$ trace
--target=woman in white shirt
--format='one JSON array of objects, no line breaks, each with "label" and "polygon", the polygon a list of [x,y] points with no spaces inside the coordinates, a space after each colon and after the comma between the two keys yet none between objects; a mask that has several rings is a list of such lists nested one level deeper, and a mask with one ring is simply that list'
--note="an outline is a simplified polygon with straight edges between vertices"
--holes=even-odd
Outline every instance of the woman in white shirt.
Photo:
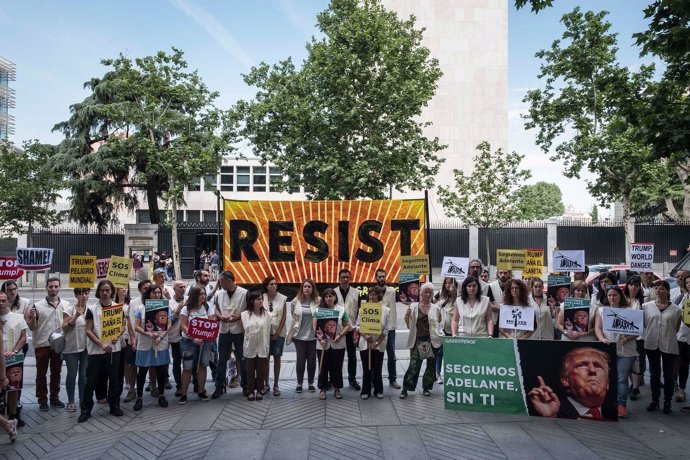
[{"label": "woman in white shirt", "polygon": [[[630,393],[630,399],[636,401],[640,393],[639,388],[642,382],[643,376],[646,371],[646,351],[644,347],[644,335],[636,338],[636,349],[638,354],[637,365],[633,367],[631,374],[632,390]],[[629,303],[631,308],[641,310],[644,303],[644,294],[641,285],[641,278],[635,275],[628,278],[623,292]]]},{"label": "woman in white shirt", "polygon": [[[443,327],[445,336],[452,336],[452,321],[456,307],[458,284],[454,278],[446,277],[443,282],[443,286],[441,290],[435,297],[435,301],[440,310],[442,315]],[[442,345],[436,358],[436,375],[438,379],[437,383],[442,384],[443,382],[442,366],[443,358],[443,347]]]},{"label": "woman in white shirt", "polygon": [[262,390],[267,377],[264,373],[268,368],[268,360],[271,326],[271,315],[264,309],[261,291],[254,291],[249,294],[247,309],[241,313],[241,320],[244,331],[243,356],[246,362],[247,376],[247,385],[246,392],[248,401],[263,400]]},{"label": "woman in white shirt", "polygon": [[531,281],[531,293],[528,299],[528,304],[534,308],[535,312],[535,328],[534,332],[530,338],[536,340],[554,340],[554,323],[550,307],[543,292],[544,284],[542,278],[534,277]]},{"label": "woman in white shirt", "polygon": [[281,366],[281,359],[284,347],[286,334],[286,318],[287,312],[286,305],[287,297],[278,291],[278,285],[275,277],[269,276],[263,282],[263,307],[268,312],[271,317],[271,333],[269,351],[269,357],[266,363],[267,367],[264,374],[266,378],[264,389],[268,389],[269,362],[272,355],[274,362],[273,371],[274,375],[273,384],[273,392],[274,396],[280,396],[279,382],[279,378]]},{"label": "woman in white shirt", "polygon": [[314,382],[316,367],[316,339],[312,325],[313,315],[317,308],[319,299],[319,294],[314,282],[310,279],[305,279],[291,304],[292,316],[292,327],[287,335],[286,344],[294,343],[296,354],[296,376],[297,380],[296,393],[302,393],[305,365],[308,379],[308,388],[310,392],[316,392]]},{"label": "woman in white shirt", "polygon": [[[512,279],[504,289],[503,300],[502,304],[505,305],[525,307],[529,305],[529,290],[527,286],[522,280],[516,279]],[[523,339],[527,339],[531,338],[535,331],[530,331],[520,330],[505,328],[499,328],[499,338]]]},{"label": "woman in white shirt", "polygon": [[[587,331],[577,331],[575,326],[570,322],[566,325],[565,316],[565,307],[562,303],[559,308],[556,327],[561,335],[561,340],[566,341],[579,341],[584,342],[597,340],[594,334],[594,318],[597,307],[597,304],[593,303],[595,299],[591,299],[588,313],[587,326]],[[588,294],[586,282],[581,281],[575,281],[571,283],[570,294],[571,298],[586,299]],[[609,278],[603,277],[605,281],[601,281],[604,291],[611,283]]]},{"label": "woman in white shirt", "polygon": [[[333,386],[335,399],[342,399],[343,378],[342,373],[344,358],[346,349],[345,336],[351,327],[348,315],[343,306],[336,305],[337,297],[334,289],[326,288],[323,293],[318,309],[312,320],[312,327],[315,332],[317,352],[321,353],[320,370],[318,378],[318,387],[320,391],[319,399],[325,400],[328,382]],[[319,324],[320,319],[327,316],[332,318],[323,322],[323,329]]]},{"label": "woman in white shirt", "polygon": [[68,400],[66,411],[75,413],[77,409],[75,402],[75,385],[78,375],[79,401],[83,400],[88,358],[88,353],[86,349],[86,325],[85,316],[90,289],[75,288],[74,293],[76,300],[75,306],[67,307],[63,313],[63,320],[62,329],[64,333],[65,345],[62,355],[66,365],[67,373],[65,383]]},{"label": "woman in white shirt", "polygon": [[668,415],[671,411],[671,401],[673,396],[674,368],[675,361],[679,353],[676,335],[679,329],[683,313],[679,307],[671,303],[669,298],[670,286],[665,280],[658,280],[654,283],[656,300],[643,304],[645,345],[649,361],[652,401],[647,408],[648,412],[659,409],[660,389],[660,380],[662,372],[664,377],[664,403],[663,412]]},{"label": "woman in white shirt", "polygon": [[628,376],[635,362],[638,355],[636,347],[636,336],[604,332],[603,329],[603,311],[605,306],[615,308],[630,308],[628,302],[619,286],[612,286],[607,289],[606,294],[605,305],[598,308],[595,314],[595,334],[598,340],[605,344],[616,343],[617,361],[617,380],[618,402],[618,417],[627,418]]},{"label": "woman in white shirt", "polygon": [[460,296],[456,301],[456,306],[452,319],[451,328],[453,336],[474,337],[492,337],[494,330],[493,316],[488,297],[481,295],[479,281],[476,277],[468,276],[462,284],[460,291]]}]

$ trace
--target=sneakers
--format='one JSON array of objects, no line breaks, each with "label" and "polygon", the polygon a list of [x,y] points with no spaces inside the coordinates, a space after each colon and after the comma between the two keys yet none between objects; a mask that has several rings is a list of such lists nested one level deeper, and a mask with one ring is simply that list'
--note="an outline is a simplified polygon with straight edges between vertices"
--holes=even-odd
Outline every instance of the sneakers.
[{"label": "sneakers", "polygon": [[128,403],[134,401],[136,398],[136,394],[135,390],[131,389],[130,389],[127,394],[123,401],[124,403]]},{"label": "sneakers", "polygon": [[401,385],[394,380],[392,382],[391,380],[389,386],[395,389],[401,389]]},{"label": "sneakers", "polygon": [[309,392],[310,392],[314,393],[316,390],[315,386],[312,384],[311,383],[308,387]]},{"label": "sneakers", "polygon": [[10,423],[10,427],[7,431],[8,434],[10,439],[10,442],[15,442],[15,441],[17,437],[17,420],[10,420],[9,423]]},{"label": "sneakers", "polygon": [[349,383],[349,387],[354,390],[356,391],[360,391],[361,389],[361,387],[356,380],[351,380]]},{"label": "sneakers", "polygon": [[442,372],[441,375],[440,373],[436,382],[438,384],[442,384],[444,383],[443,374]]},{"label": "sneakers", "polygon": [[161,407],[166,408],[170,405],[169,404],[167,400],[164,396],[160,396],[158,399],[158,405]]},{"label": "sneakers", "polygon": [[423,395],[426,396],[431,396],[431,394],[430,390],[426,389],[423,390]]},{"label": "sneakers", "polygon": [[210,398],[209,398],[205,392],[201,393],[199,393],[198,396],[199,400],[203,402],[208,402]]},{"label": "sneakers", "polygon": [[686,395],[685,390],[680,389],[677,394],[675,398],[675,401],[678,402],[685,402],[686,400]]},{"label": "sneakers", "polygon": [[184,394],[179,398],[178,403],[179,405],[183,405],[187,403],[187,395],[184,395]]},{"label": "sneakers", "polygon": [[361,394],[361,399],[365,400],[369,399],[370,395],[368,394]]},{"label": "sneakers", "polygon": [[56,408],[65,408],[65,404],[58,399],[55,399],[50,401],[50,406]]},{"label": "sneakers", "polygon": [[303,392],[303,388],[302,385],[298,385],[295,390],[296,393],[301,393]]},{"label": "sneakers", "polygon": [[69,412],[76,412],[76,405],[73,403],[75,402],[68,402],[67,406],[66,407],[66,411]]},{"label": "sneakers", "polygon": [[39,410],[43,412],[47,412],[50,409],[47,401],[44,400],[44,401],[39,402]]},{"label": "sneakers", "polygon": [[408,395],[407,390],[402,390],[399,396],[400,399],[406,399]]},{"label": "sneakers", "polygon": [[628,416],[628,414],[626,406],[622,405],[618,405],[618,410],[617,410],[619,419],[620,418],[627,418]]},{"label": "sneakers", "polygon": [[137,398],[133,408],[134,411],[141,411],[143,407],[143,402],[141,398]]},{"label": "sneakers", "polygon": [[221,397],[223,393],[223,389],[217,387],[210,397],[213,399],[217,399]]},{"label": "sneakers", "polygon": [[383,399],[384,397],[383,393],[375,393],[375,397],[378,399]]},{"label": "sneakers", "polygon": [[78,423],[82,423],[87,421],[90,417],[90,413],[88,412],[82,412],[78,418]]},{"label": "sneakers", "polygon": [[124,415],[124,413],[119,406],[115,406],[110,409],[110,414],[117,417],[120,417]]},{"label": "sneakers", "polygon": [[681,412],[686,413],[690,413],[690,406],[685,406],[680,409]]}]

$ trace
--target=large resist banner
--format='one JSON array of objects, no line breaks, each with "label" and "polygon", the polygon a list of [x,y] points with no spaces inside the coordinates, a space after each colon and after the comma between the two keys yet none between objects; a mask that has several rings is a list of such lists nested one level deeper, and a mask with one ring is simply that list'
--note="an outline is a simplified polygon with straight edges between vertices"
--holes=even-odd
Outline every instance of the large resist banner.
[{"label": "large resist banner", "polygon": [[337,282],[339,269],[348,268],[352,274],[351,282],[374,282],[376,268],[385,268],[389,279],[397,279],[400,272],[401,256],[425,255],[425,200],[325,201],[242,201],[224,200],[225,234],[224,268],[233,271],[238,283],[261,283],[266,276],[274,275],[280,283],[300,283],[307,277],[318,283]]},{"label": "large resist banner", "polygon": [[521,340],[478,338],[446,337],[444,343],[444,397],[446,409],[591,420],[617,420],[616,357],[615,344],[604,345],[598,342],[553,341]]}]

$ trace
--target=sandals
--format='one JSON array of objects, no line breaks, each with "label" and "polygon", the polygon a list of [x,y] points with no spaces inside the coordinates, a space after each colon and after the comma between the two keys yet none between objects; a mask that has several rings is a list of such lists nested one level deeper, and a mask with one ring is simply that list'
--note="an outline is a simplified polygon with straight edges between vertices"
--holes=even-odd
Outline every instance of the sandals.
[{"label": "sandals", "polygon": [[326,398],[326,392],[325,390],[321,390],[319,397],[320,400],[325,400]]},{"label": "sandals", "polygon": [[247,396],[248,401],[254,401],[255,399],[255,395],[252,393]]},{"label": "sandals", "polygon": [[338,399],[342,399],[343,397],[341,393],[340,389],[336,388],[334,391],[335,398]]},{"label": "sandals", "polygon": [[276,396],[280,396],[281,394],[281,392],[278,386],[277,385],[273,387],[273,395]]},{"label": "sandals", "polygon": [[10,429],[6,430],[9,436],[10,440],[10,442],[15,442],[17,437],[17,429],[18,421],[16,420],[11,420],[9,421],[10,425]]}]

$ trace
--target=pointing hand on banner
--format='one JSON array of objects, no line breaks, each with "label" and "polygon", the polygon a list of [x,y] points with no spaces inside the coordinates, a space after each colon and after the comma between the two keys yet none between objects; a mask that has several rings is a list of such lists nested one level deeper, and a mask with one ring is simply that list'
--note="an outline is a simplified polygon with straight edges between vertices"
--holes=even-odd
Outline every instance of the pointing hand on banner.
[{"label": "pointing hand on banner", "polygon": [[542,377],[538,375],[538,386],[533,388],[528,394],[530,401],[539,415],[545,417],[556,417],[560,407],[560,401],[557,395],[550,387],[546,385]]}]

